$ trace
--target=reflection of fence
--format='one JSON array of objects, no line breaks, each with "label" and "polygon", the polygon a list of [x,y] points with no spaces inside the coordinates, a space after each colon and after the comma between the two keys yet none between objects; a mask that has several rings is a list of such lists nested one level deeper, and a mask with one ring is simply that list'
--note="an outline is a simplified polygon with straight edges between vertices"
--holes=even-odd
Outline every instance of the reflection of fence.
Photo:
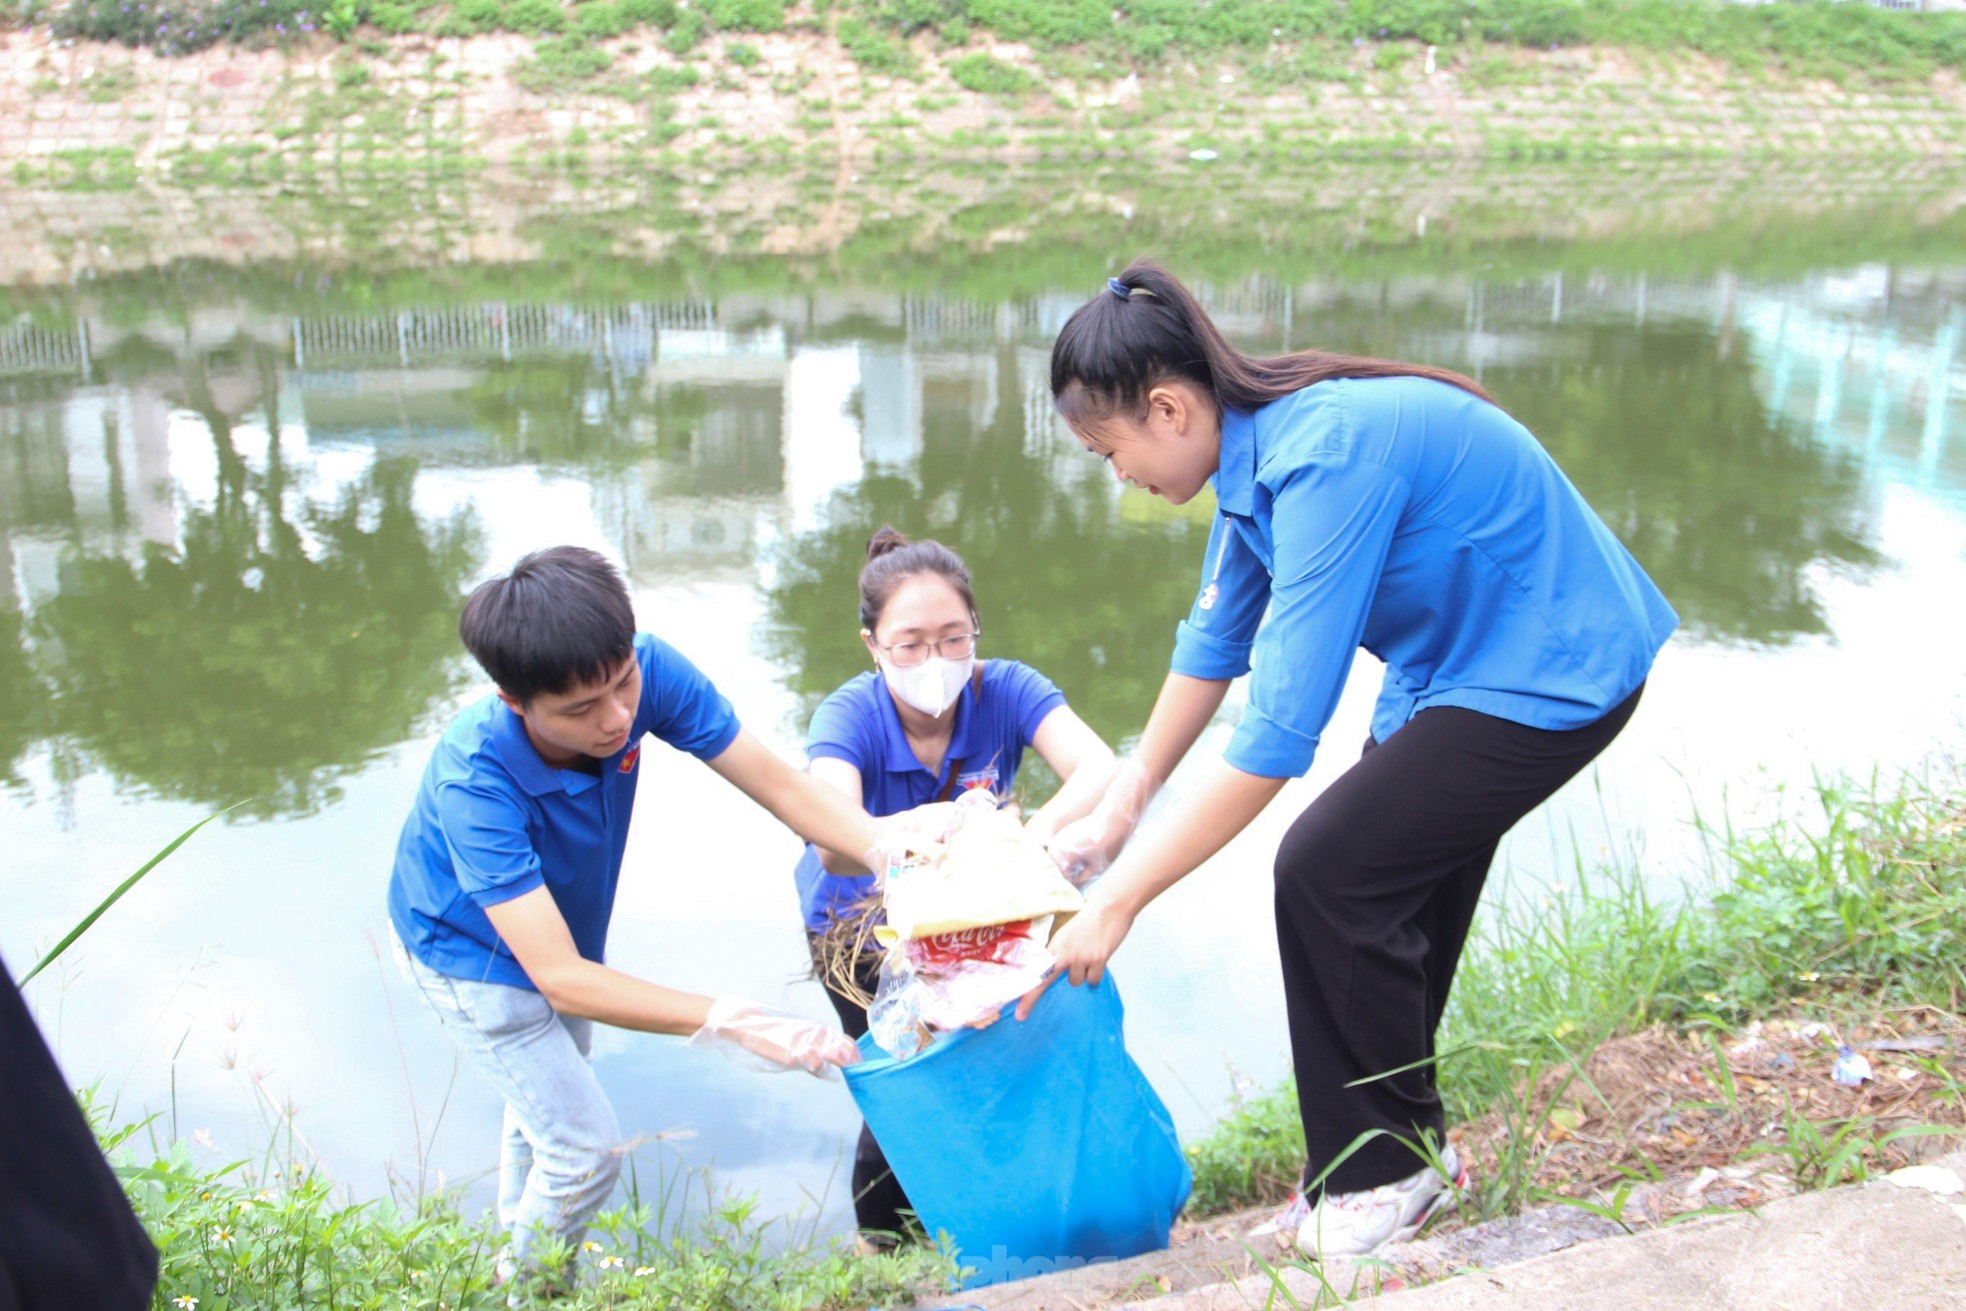
[{"label": "reflection of fence", "polygon": [[909,296],[903,296],[901,321],[910,343],[937,344],[945,341],[1014,340],[1043,329],[1041,304],[1035,300],[973,302]]},{"label": "reflection of fence", "polygon": [[[1429,332],[1422,343],[1439,358],[1491,364],[1548,349],[1541,328],[1590,319],[1643,324],[1675,317],[1718,327],[1737,322],[1749,307],[1776,303],[1827,316],[1857,332],[1891,331],[1907,345],[1942,337],[1946,307],[1958,303],[1959,276],[1945,274],[1919,294],[1908,295],[1879,268],[1850,275],[1771,282],[1744,280],[1727,273],[1688,277],[1562,273],[1508,280],[1404,279],[1383,284],[1325,283],[1301,287],[1266,278],[1197,287],[1198,295],[1227,333],[1259,350],[1298,347],[1369,297],[1394,304],[1464,304],[1460,331]],[[486,303],[362,314],[303,315],[291,320],[292,363],[306,373],[584,355],[620,371],[642,372],[652,361],[756,356],[761,348],[783,359],[796,344],[796,319],[787,318],[763,332],[732,333],[711,302],[610,305]],[[1085,295],[1076,291],[997,301],[902,295],[893,301],[908,350],[1045,349]],[[90,339],[85,323],[61,332],[26,324],[0,331],[0,375],[47,374],[90,377]],[[1966,389],[1966,367],[1949,358],[1939,377],[1928,381],[1942,393]]]},{"label": "reflection of fence", "polygon": [[596,353],[610,359],[633,358],[645,361],[654,353],[657,334],[666,331],[705,331],[717,327],[716,307],[706,303],[648,304],[600,307],[490,302],[474,305],[407,309],[384,315],[296,316],[292,326],[293,359],[299,368],[330,361],[337,364],[393,359],[402,366],[434,360]]},{"label": "reflection of fence", "polygon": [[0,376],[20,376],[44,374],[67,376],[80,375],[84,381],[88,380],[90,368],[89,338],[85,324],[78,322],[74,329],[57,332],[30,324],[22,324],[0,331]]}]

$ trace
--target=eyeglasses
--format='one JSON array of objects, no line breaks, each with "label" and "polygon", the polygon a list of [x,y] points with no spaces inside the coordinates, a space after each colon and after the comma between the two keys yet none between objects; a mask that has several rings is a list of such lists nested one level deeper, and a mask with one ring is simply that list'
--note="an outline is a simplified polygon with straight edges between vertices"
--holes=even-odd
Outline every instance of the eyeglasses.
[{"label": "eyeglasses", "polygon": [[894,666],[904,668],[920,665],[933,653],[949,660],[961,660],[973,654],[981,631],[947,636],[933,642],[905,642],[886,646],[876,641],[874,645],[886,654]]}]

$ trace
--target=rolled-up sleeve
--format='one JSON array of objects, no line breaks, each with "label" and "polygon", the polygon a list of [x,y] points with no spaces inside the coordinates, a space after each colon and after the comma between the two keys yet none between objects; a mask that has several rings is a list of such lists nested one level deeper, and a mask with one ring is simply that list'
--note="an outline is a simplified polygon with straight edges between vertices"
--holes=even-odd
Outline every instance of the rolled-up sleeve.
[{"label": "rolled-up sleeve", "polygon": [[1270,578],[1267,570],[1225,514],[1217,514],[1204,559],[1201,590],[1188,618],[1178,625],[1171,672],[1200,679],[1233,679],[1249,671],[1254,636],[1269,600]]},{"label": "rolled-up sleeve", "polygon": [[1290,471],[1272,488],[1273,574],[1269,598],[1270,621],[1255,639],[1249,706],[1224,755],[1229,764],[1245,772],[1275,778],[1302,776],[1311,764],[1322,732],[1333,712],[1362,637],[1370,606],[1410,492],[1404,479],[1382,465],[1340,457],[1313,457]]}]

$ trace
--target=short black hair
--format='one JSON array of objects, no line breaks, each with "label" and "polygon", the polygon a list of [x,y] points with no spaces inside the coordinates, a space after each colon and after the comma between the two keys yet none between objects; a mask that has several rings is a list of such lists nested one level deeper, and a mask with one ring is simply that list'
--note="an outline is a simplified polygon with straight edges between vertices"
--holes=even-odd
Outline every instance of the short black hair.
[{"label": "short black hair", "polygon": [[555,695],[608,676],[633,652],[635,626],[631,600],[621,575],[605,557],[584,547],[559,546],[527,554],[505,575],[488,580],[468,595],[458,627],[464,645],[498,687],[523,705],[542,694]]}]

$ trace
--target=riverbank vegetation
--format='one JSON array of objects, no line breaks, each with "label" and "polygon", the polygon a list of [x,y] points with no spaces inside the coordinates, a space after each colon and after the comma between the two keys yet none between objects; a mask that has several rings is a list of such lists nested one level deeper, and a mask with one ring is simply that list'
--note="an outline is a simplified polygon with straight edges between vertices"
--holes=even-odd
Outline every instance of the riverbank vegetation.
[{"label": "riverbank vegetation", "polygon": [[[1649,891],[1637,869],[1580,865],[1569,884],[1483,910],[1440,1037],[1440,1087],[1452,1129],[1477,1161],[1464,1216],[1482,1220],[1548,1201],[1621,1211],[1637,1189],[1653,1184],[1650,1219],[1864,1179],[1966,1135],[1960,1051],[1966,1040],[1966,964],[1957,937],[1966,909],[1966,778],[1912,776],[1895,785],[1820,784],[1820,818],[1752,833],[1707,829],[1714,886],[1680,901]],[[1196,1209],[1217,1211],[1280,1200],[1294,1183],[1304,1152],[1294,1092],[1288,1085],[1250,1098],[1190,1150],[1197,1169]],[[1835,1078],[1839,1056],[1848,1075],[1851,1054],[1864,1058],[1871,1076],[1853,1086]]]},{"label": "riverbank vegetation", "polygon": [[[552,1306],[558,1311],[669,1307],[708,1311],[806,1311],[912,1301],[918,1289],[945,1284],[955,1269],[948,1257],[927,1247],[906,1247],[889,1254],[858,1255],[846,1240],[825,1240],[793,1223],[760,1217],[746,1198],[693,1197],[695,1176],[681,1176],[651,1201],[631,1186],[628,1203],[601,1214],[577,1251],[562,1243],[544,1250],[543,1260],[558,1273],[508,1304],[510,1289],[495,1285],[494,1266],[500,1235],[488,1217],[466,1217],[454,1192],[353,1204],[305,1165],[242,1164],[213,1172],[193,1165],[187,1145],[178,1142],[161,1153],[134,1151],[145,1126],[125,1126],[102,1138],[161,1257],[155,1311],[394,1311],[398,1308],[502,1311],[509,1306]],[[700,1199],[701,1205],[677,1224],[668,1212]]]},{"label": "riverbank vegetation", "polygon": [[1743,69],[1779,68],[1807,76],[1903,79],[1966,66],[1966,13],[1923,14],[1814,0],[1752,6],[1700,0],[1221,0],[1203,5],[1184,0],[698,0],[249,0],[0,0],[0,27],[45,26],[58,36],[120,42],[174,55],[228,41],[259,45],[420,35],[454,37],[501,31],[589,43],[641,32],[684,56],[714,37],[785,31],[832,35],[867,72],[913,77],[927,60],[946,60],[995,92],[1022,94],[1032,82],[981,66],[975,46],[994,40],[1022,43],[1051,71],[1068,73],[1111,62],[1141,69],[1188,61],[1230,60],[1256,62],[1282,86],[1296,79],[1343,77],[1349,51],[1371,46],[1374,67],[1405,60],[1422,47],[1473,51],[1591,46],[1697,53]]}]

